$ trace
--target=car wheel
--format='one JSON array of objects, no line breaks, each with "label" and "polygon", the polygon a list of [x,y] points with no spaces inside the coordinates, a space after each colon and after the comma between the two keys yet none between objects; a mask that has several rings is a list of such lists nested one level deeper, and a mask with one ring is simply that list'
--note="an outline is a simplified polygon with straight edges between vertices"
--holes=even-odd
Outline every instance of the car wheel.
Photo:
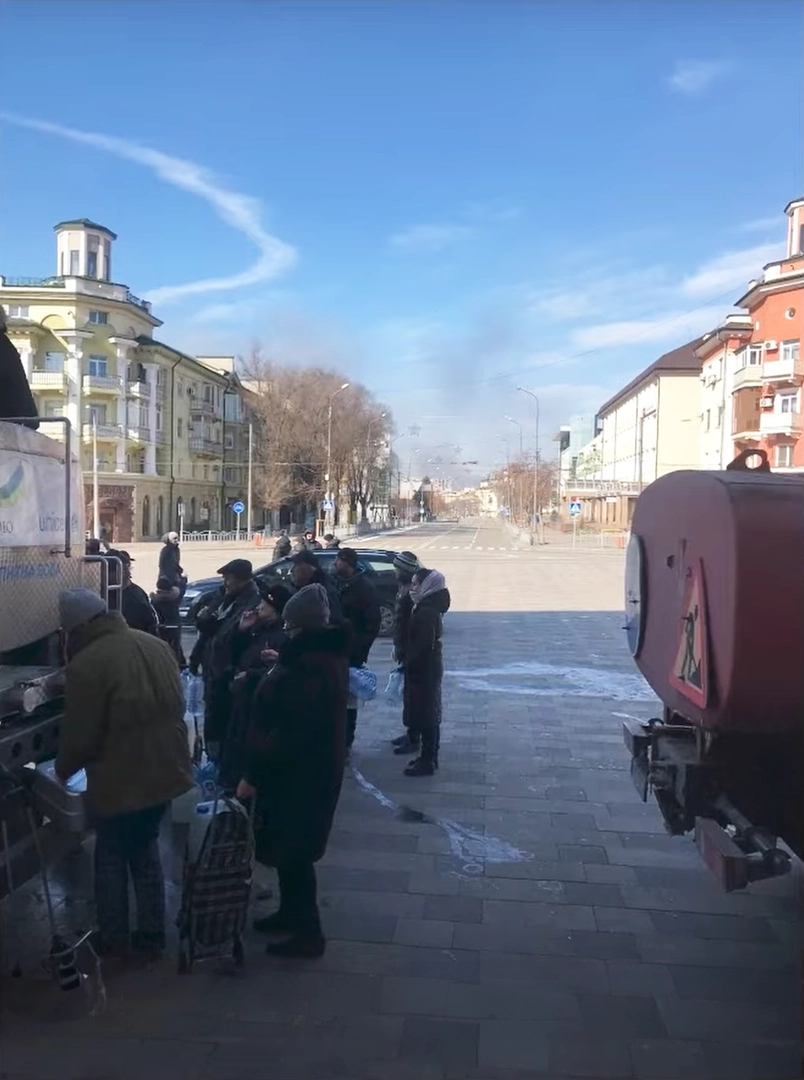
[{"label": "car wheel", "polygon": [[394,608],[386,604],[380,604],[380,629],[379,636],[384,637],[391,636],[394,628],[395,616]]}]

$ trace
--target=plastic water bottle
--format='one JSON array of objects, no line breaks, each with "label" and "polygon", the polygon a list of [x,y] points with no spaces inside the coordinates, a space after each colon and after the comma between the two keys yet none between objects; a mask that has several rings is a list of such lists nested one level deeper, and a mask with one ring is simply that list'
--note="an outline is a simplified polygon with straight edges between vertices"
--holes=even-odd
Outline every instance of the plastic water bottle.
[{"label": "plastic water bottle", "polygon": [[202,712],[203,706],[203,684],[200,676],[185,672],[183,676],[185,685],[185,706],[186,712],[193,716],[197,716]]}]

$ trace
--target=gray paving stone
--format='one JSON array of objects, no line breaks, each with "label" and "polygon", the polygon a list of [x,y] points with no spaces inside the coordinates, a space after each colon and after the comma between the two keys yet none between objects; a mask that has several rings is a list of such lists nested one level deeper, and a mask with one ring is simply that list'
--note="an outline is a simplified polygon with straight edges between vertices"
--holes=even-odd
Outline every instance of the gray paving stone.
[{"label": "gray paving stone", "polygon": [[629,1080],[633,1075],[633,1066],[628,1043],[609,1039],[596,1040],[582,1039],[551,1040],[549,1060],[552,1075],[556,1077],[590,1077],[602,1080]]},{"label": "gray paving stone", "polygon": [[581,1020],[581,1015],[577,995],[567,989],[558,989],[545,983],[520,982],[497,980],[488,980],[479,985],[461,984],[449,984],[445,1009],[447,1015],[478,1019],[517,1020],[532,1020],[541,1022],[547,1020]]},{"label": "gray paving stone", "polygon": [[411,875],[404,871],[374,870],[354,869],[322,865],[317,871],[321,888],[325,890],[354,890],[364,892],[374,891],[383,893],[394,892],[401,893],[406,892]]},{"label": "gray paving stone", "polygon": [[454,981],[478,982],[479,966],[479,957],[477,953],[455,947],[447,949],[334,941],[330,944],[324,957],[316,963],[324,970],[353,972],[358,974],[416,976]]},{"label": "gray paving stone", "polygon": [[597,994],[581,994],[579,1000],[584,1029],[589,1037],[599,1039],[614,1039],[663,1038],[667,1033],[658,1007],[653,999],[642,996],[620,996]]},{"label": "gray paving stone", "polygon": [[[537,858],[531,861],[521,861],[509,863],[487,863],[484,876],[495,878],[517,878],[544,881],[551,881],[581,883],[585,881],[585,866],[579,862],[561,862],[556,860],[557,848],[551,861]],[[509,842],[527,844],[514,834],[509,836]],[[527,850],[531,854],[531,847],[527,846]]]},{"label": "gray paving stone", "polygon": [[568,883],[564,889],[565,902],[584,905],[607,907],[619,907],[623,904],[620,886],[611,884],[584,883]]},{"label": "gray paving stone", "polygon": [[584,868],[586,881],[593,884],[609,884],[613,885],[636,884],[635,868],[615,865],[604,865],[586,864]]},{"label": "gray paving stone", "polygon": [[381,979],[379,999],[379,1012],[407,1015],[446,1016],[446,1008],[450,987],[454,985],[445,980],[412,976],[386,976]]},{"label": "gray paving stone", "polygon": [[633,1040],[630,1049],[636,1080],[705,1080],[710,1074],[703,1048],[699,1042],[664,1039]]},{"label": "gray paving stone", "polygon": [[340,849],[357,850],[366,852],[373,851],[411,853],[421,849],[418,846],[420,838],[414,835],[407,835],[390,832],[382,832],[351,830],[353,831],[333,831],[329,846],[329,851]]},{"label": "gray paving stone", "polygon": [[388,943],[394,941],[398,920],[396,916],[348,909],[344,907],[321,913],[325,933],[330,940]]},{"label": "gray paving stone", "polygon": [[777,942],[777,937],[767,920],[725,915],[708,915],[679,912],[665,912],[651,911],[650,917],[657,931],[668,936],[677,935],[686,939],[697,938],[716,940],[748,941],[759,942]]},{"label": "gray paving stone", "polygon": [[488,924],[515,927],[547,926],[559,929],[582,930],[597,930],[597,925],[592,908],[577,905],[531,902],[527,903],[505,901],[483,900],[483,922]]},{"label": "gray paving stone", "polygon": [[411,918],[422,918],[427,898],[420,894],[413,894],[406,892],[394,892],[390,893],[322,888],[320,892],[320,906],[325,917],[328,910],[347,910],[353,912],[368,912],[373,914]]},{"label": "gray paving stone", "polygon": [[671,997],[675,995],[676,987],[672,973],[674,969],[663,965],[628,960],[608,959],[606,963],[611,993],[616,995],[657,997],[664,996]]},{"label": "gray paving stone", "polygon": [[425,899],[423,907],[423,917],[427,919],[443,920],[450,922],[460,922],[477,923],[482,921],[483,911],[483,901],[477,898],[465,896],[432,896]]},{"label": "gray paving stone", "polygon": [[737,1042],[754,1042],[761,1039],[791,1040],[801,1037],[801,1010],[793,1001],[784,1006],[764,1005],[754,1002],[750,1004],[734,1002],[668,999],[659,999],[658,1006],[668,1033],[672,1038],[691,1039],[733,1040]]},{"label": "gray paving stone", "polygon": [[655,929],[649,913],[637,910],[620,907],[601,907],[597,906],[593,909],[597,930],[604,931],[649,934]]},{"label": "gray paving stone", "polygon": [[522,1070],[532,1075],[546,1072],[550,1066],[550,1044],[548,1038],[535,1033],[527,1021],[483,1020],[480,1024],[478,1051],[478,1065],[482,1076],[489,1069],[509,1069]]},{"label": "gray paving stone", "polygon": [[781,946],[739,942],[727,942],[706,940],[688,941],[674,937],[669,938],[657,935],[650,937],[635,936],[640,959],[655,963],[677,964],[685,966],[719,967],[724,968],[739,967],[762,970],[779,970],[787,967],[790,959],[789,950]]},{"label": "gray paving stone", "polygon": [[710,1071],[710,1076],[716,1080],[794,1080],[801,1076],[802,1063],[801,1044],[799,1039],[781,1045],[776,1043],[758,1041],[751,1043],[728,1041],[708,1041],[703,1043],[704,1053]]},{"label": "gray paving stone", "polygon": [[482,952],[479,959],[480,983],[484,984],[488,981],[536,982],[588,993],[607,993],[609,989],[609,979],[606,963],[597,958],[566,956],[561,957],[524,955],[501,952]]},{"label": "gray paving stone", "polygon": [[398,920],[393,938],[396,943],[406,945],[448,948],[452,946],[454,930],[454,924],[449,921],[441,921],[429,919],[403,919]]},{"label": "gray paving stone", "polygon": [[473,1022],[409,1017],[404,1022],[400,1059],[404,1061],[436,1061],[448,1072],[475,1066],[478,1061],[479,1024]]},{"label": "gray paving stone", "polygon": [[752,969],[705,967],[686,967],[675,965],[667,968],[675,991],[680,998],[687,1000],[700,998],[709,1001],[724,1001],[750,1003],[754,1002],[771,1003],[779,1005],[799,1001],[801,994],[800,973],[794,965],[786,969],[769,971]]}]

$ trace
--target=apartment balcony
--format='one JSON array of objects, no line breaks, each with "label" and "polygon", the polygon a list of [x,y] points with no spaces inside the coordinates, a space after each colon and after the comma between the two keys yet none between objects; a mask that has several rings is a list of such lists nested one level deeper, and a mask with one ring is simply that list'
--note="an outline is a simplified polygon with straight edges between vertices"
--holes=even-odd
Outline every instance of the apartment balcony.
[{"label": "apartment balcony", "polygon": [[804,378],[804,358],[768,360],[762,366],[762,376],[765,383],[800,383]]},{"label": "apartment balcony", "polygon": [[84,375],[82,383],[84,393],[108,393],[117,395],[122,389],[122,380],[116,376]]},{"label": "apartment balcony", "polygon": [[209,417],[215,415],[215,406],[213,402],[200,399],[192,399],[190,406],[190,414],[194,417]]},{"label": "apartment balcony", "polygon": [[200,436],[191,436],[189,439],[189,449],[194,452],[211,456],[221,456],[222,452],[222,441]]},{"label": "apartment balcony", "polygon": [[133,398],[150,400],[151,396],[151,386],[148,382],[136,380],[138,381],[128,381],[127,386],[127,390],[128,396]]},{"label": "apartment balcony", "polygon": [[732,439],[736,441],[759,441],[761,437],[759,427],[759,416],[751,416],[749,417],[739,417],[734,420],[732,424]]},{"label": "apartment balcony", "polygon": [[146,427],[129,425],[127,429],[127,437],[129,441],[145,444],[151,442],[151,434],[150,429]]},{"label": "apartment balcony", "polygon": [[167,431],[157,431],[155,433],[154,440],[157,445],[167,445],[169,442],[169,435]]},{"label": "apartment balcony", "polygon": [[64,371],[32,371],[30,378],[30,384],[33,389],[38,390],[58,390],[63,391],[65,386],[65,375]]},{"label": "apartment balcony", "polygon": [[116,440],[122,438],[123,430],[120,425],[112,424],[100,423],[95,426],[91,423],[84,423],[82,429],[83,437],[85,441],[91,441],[96,430],[98,440]]},{"label": "apartment balcony", "polygon": [[733,389],[736,390],[746,387],[758,387],[762,385],[763,381],[763,365],[759,364],[750,364],[734,372],[733,379]]},{"label": "apartment balcony", "polygon": [[762,435],[796,436],[800,435],[802,431],[802,418],[799,412],[783,412],[769,411],[762,413],[760,420],[760,431]]}]

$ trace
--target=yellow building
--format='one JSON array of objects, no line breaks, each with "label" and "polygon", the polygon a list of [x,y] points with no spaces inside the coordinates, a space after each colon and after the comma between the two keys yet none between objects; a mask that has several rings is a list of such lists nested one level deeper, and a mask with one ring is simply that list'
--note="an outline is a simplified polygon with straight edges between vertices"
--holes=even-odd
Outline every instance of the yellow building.
[{"label": "yellow building", "polygon": [[[105,227],[84,219],[63,222],[56,226],[57,274],[47,279],[18,279],[0,276],[0,303],[6,308],[9,337],[18,348],[41,417],[65,416],[70,422],[73,453],[79,455],[84,471],[88,529],[93,525],[92,476],[96,440],[99,477],[99,515],[102,535],[115,543],[156,537],[171,529],[199,530],[232,528],[231,501],[245,496],[243,470],[229,471],[226,461],[236,444],[239,461],[244,423],[241,387],[234,370],[234,358],[196,359],[153,338],[154,331],[163,324],[151,312],[151,305],[111,279],[112,249],[117,236]],[[43,424],[42,432],[63,439],[62,426]]]}]

